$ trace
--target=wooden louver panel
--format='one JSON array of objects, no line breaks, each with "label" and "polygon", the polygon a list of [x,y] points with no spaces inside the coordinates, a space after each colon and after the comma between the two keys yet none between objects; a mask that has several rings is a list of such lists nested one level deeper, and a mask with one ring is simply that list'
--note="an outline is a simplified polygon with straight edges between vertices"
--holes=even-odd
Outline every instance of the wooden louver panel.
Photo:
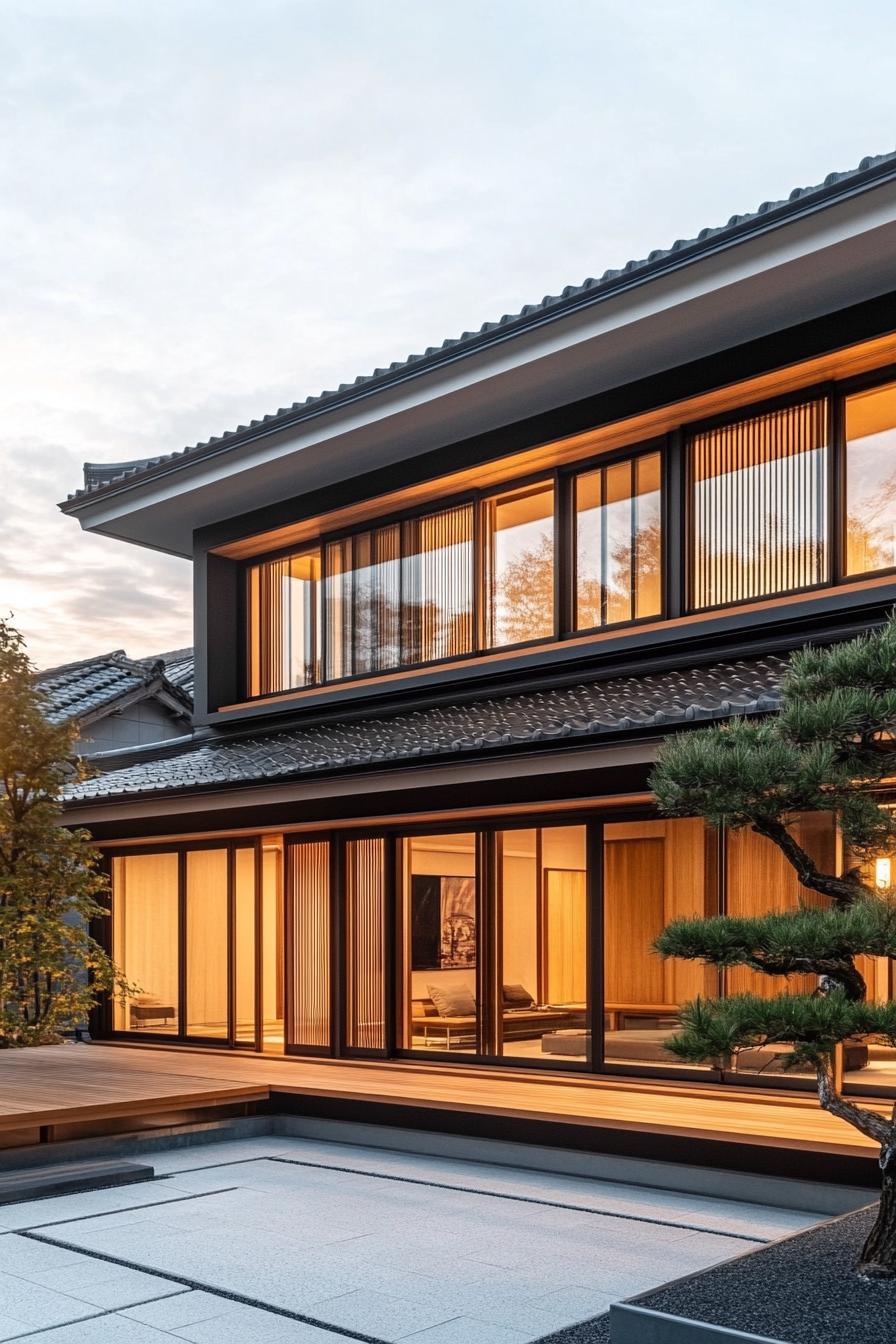
[{"label": "wooden louver panel", "polygon": [[291,992],[289,1005],[288,1040],[298,1046],[328,1047],[330,1043],[330,908],[329,843],[323,841],[295,843],[288,846],[288,894],[291,929]]},{"label": "wooden louver panel", "polygon": [[828,455],[827,401],[820,399],[772,411],[694,434],[689,441],[688,454],[691,531],[691,609],[699,610],[808,587],[825,581],[828,567],[827,486]]},{"label": "wooden louver panel", "polygon": [[365,1049],[385,1049],[385,842],[381,839],[361,839],[346,844],[346,932],[347,954],[346,979],[347,1006],[346,1017],[346,1042],[349,1047]]}]

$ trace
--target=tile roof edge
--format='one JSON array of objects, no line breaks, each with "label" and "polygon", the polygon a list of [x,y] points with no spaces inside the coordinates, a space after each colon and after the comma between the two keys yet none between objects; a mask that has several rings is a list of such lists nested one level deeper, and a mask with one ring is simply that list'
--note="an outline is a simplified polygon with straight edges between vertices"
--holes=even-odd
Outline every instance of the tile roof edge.
[{"label": "tile roof edge", "polygon": [[[337,390],[311,396],[289,408],[178,451],[108,466],[118,474],[108,480],[79,490],[57,506],[65,513],[75,513],[96,499],[120,493],[134,484],[164,476],[271,434],[283,432],[303,422],[427,373],[592,305],[733,246],[746,237],[771,231],[793,220],[828,207],[838,199],[862,193],[896,175],[896,150],[877,156],[865,156],[856,168],[829,174],[822,183],[792,191],[785,200],[763,203],[756,211],[731,217],[726,225],[702,229],[694,239],[678,240],[669,249],[656,249],[643,261],[630,261],[618,271],[606,271],[601,278],[566,287],[558,297],[548,296],[538,304],[526,304],[519,312],[428,348],[424,355],[413,355],[339,386]],[[85,481],[104,470],[102,463],[85,465]]]}]

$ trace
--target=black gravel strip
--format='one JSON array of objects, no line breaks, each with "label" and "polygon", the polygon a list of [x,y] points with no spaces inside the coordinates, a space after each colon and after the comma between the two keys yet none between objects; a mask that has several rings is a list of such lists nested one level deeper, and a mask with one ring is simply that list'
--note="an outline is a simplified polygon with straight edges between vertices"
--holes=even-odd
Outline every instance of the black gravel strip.
[{"label": "black gravel strip", "polygon": [[[874,1205],[638,1297],[634,1302],[649,1309],[796,1344],[891,1344],[896,1336],[896,1280],[861,1281],[852,1270],[877,1211]],[[561,1333],[550,1338],[560,1340],[572,1338]]]},{"label": "black gravel strip", "polygon": [[603,1314],[546,1336],[538,1340],[534,1344],[610,1344],[610,1319],[608,1314]]}]

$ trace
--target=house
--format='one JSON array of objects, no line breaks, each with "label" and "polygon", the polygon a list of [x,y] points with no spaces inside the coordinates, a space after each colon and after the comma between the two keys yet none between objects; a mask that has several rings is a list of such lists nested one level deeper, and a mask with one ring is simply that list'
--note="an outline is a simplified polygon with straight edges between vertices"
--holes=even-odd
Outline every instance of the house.
[{"label": "house", "polygon": [[[697,819],[659,818],[647,782],[662,737],[708,722],[774,710],[786,654],[806,641],[835,642],[879,623],[896,601],[896,160],[888,153],[531,306],[182,451],[85,470],[84,486],[60,506],[85,529],[192,559],[195,573],[195,725],[193,739],[141,749],[139,759],[69,788],[66,820],[89,827],[106,853],[113,886],[108,946],[140,993],[99,1013],[95,1035],[357,1060],[393,1059],[436,1069],[512,1069],[757,1090],[782,1085],[774,1053],[746,1052],[736,1071],[679,1066],[663,1049],[682,1002],[698,993],[765,989],[759,976],[658,961],[650,943],[671,916],[794,905],[802,892],[776,849],[751,831],[718,836]],[[896,1097],[896,1057],[877,1048],[847,1061],[846,1090]],[[801,842],[827,864],[841,846],[834,817],[812,813],[796,820]],[[873,995],[891,996],[893,966],[879,958],[867,970]]]},{"label": "house", "polygon": [[43,694],[47,714],[53,723],[76,723],[78,730],[74,751],[100,769],[120,750],[180,737],[190,732],[192,705],[192,649],[183,649],[139,660],[129,659],[122,649],[36,672],[35,683]]}]

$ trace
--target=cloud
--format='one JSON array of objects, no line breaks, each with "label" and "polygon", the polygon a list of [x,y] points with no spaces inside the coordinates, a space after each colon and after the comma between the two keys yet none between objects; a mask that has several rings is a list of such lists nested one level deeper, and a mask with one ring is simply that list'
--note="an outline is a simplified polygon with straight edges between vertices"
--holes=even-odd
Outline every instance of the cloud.
[{"label": "cloud", "polygon": [[37,661],[46,664],[116,646],[140,653],[190,642],[190,565],[82,533],[54,505],[79,483],[81,463],[172,451],[389,362],[729,216],[888,147],[895,22],[890,8],[871,0],[860,23],[842,24],[842,6],[821,0],[725,7],[703,0],[627,5],[618,0],[457,0],[444,7],[411,0],[256,0],[250,7],[213,0],[161,0],[148,7],[105,0],[6,0],[0,37],[0,362],[4,398],[0,436],[0,609],[13,606]]}]

